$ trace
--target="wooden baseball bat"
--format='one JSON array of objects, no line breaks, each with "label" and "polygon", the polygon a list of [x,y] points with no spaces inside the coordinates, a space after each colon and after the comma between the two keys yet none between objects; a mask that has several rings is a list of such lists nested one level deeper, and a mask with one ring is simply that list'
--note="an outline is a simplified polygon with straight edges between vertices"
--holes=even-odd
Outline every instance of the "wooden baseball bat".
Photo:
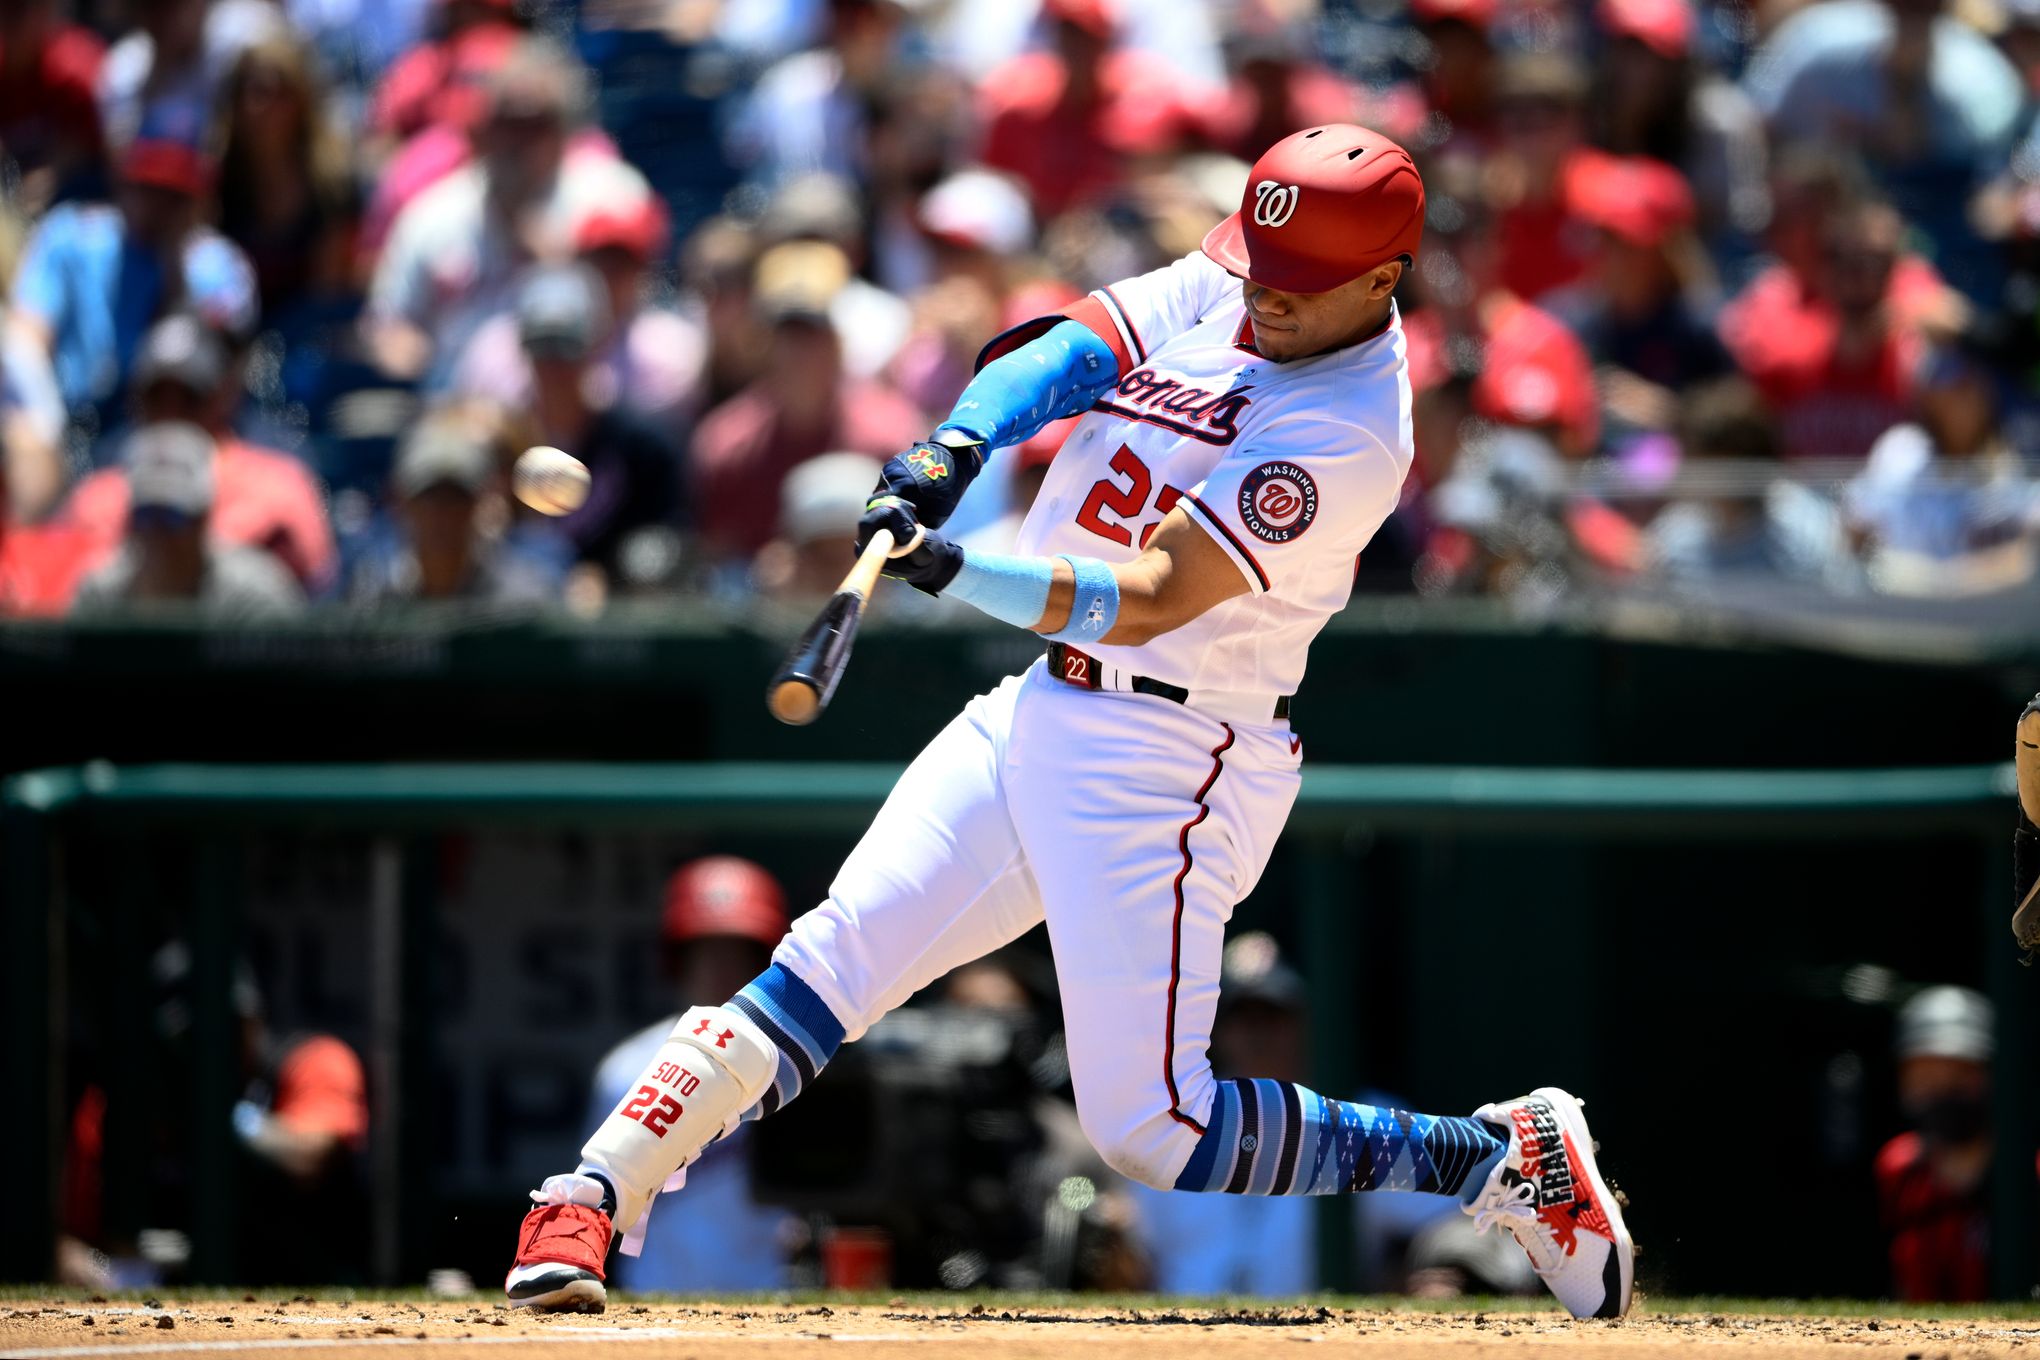
[{"label": "wooden baseball bat", "polygon": [[815,720],[830,701],[849,658],[865,602],[895,544],[890,530],[878,529],[829,601],[790,649],[767,689],[767,707],[774,717],[788,725],[805,725]]}]

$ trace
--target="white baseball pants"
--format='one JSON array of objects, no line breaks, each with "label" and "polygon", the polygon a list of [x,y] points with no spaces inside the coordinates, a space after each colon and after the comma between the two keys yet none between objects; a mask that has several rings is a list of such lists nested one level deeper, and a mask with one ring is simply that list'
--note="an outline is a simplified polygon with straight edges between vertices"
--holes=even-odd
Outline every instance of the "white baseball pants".
[{"label": "white baseball pants", "polygon": [[774,956],[824,1000],[854,1041],[879,1017],[955,966],[1003,946],[1046,918],[1061,991],[1069,1058],[1081,1125],[1109,1165],[1139,1182],[1168,1188],[1191,1156],[1217,1096],[1206,1053],[1217,1003],[1224,928],[1234,907],[1257,883],[1299,787],[1300,745],[1285,722],[1229,723],[1158,697],[1085,690],[1057,681],[1041,663],[973,700],[912,763],[837,876],[826,901],[796,922]]}]

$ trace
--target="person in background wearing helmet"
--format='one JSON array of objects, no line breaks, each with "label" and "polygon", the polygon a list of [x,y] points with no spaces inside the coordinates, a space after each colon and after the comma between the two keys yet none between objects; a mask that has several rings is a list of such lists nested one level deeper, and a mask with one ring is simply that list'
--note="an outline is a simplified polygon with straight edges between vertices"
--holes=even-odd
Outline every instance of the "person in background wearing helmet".
[{"label": "person in background wearing helmet", "polygon": [[1894,1295],[1905,1301],[1976,1301],[1991,1298],[1989,1184],[1994,1151],[1991,1128],[1991,1060],[1994,1050],[1994,1011],[1988,999],[1966,987],[1938,986],[1920,991],[1899,1013],[1897,1039],[1899,1103],[1912,1128],[1887,1142],[1875,1159],[1875,1173],[1881,1212],[1887,1233]]},{"label": "person in background wearing helmet", "polygon": [[[1395,291],[1421,243],[1425,189],[1407,152],[1373,130],[1327,123],[1282,138],[1251,169],[1239,208],[1173,265],[1113,284],[1002,335],[933,437],[889,459],[859,525],[860,540],[891,534],[889,575],[1045,637],[1047,656],[968,704],[910,766],[816,909],[796,921],[767,968],[726,1003],[689,1010],[583,1148],[579,1166],[535,1190],[504,1289],[515,1306],[600,1309],[611,1236],[634,1236],[671,1178],[728,1129],[794,1099],[836,1052],[930,981],[1046,922],[1058,976],[1071,1078],[1082,1131],[1112,1169],[1146,1186],[1209,1193],[1279,1195],[1394,1190],[1430,1193],[1513,1236],[1574,1316],[1621,1316],[1630,1304],[1633,1249],[1576,1098],[1550,1086],[1452,1118],[1339,1100],[1276,1077],[1219,1079],[1209,1061],[1226,921],[1258,880],[1298,793],[1302,741],[1289,720],[1311,640],[1351,594],[1355,558],[1395,506],[1412,457],[1410,384]],[[940,534],[991,449],[1022,443],[1054,419],[1078,415],[1009,554],[969,549]],[[724,1226],[683,1201],[672,1213],[719,1240]],[[1563,1000],[1591,1024],[1592,988],[1566,987]]]},{"label": "person in background wearing helmet", "polygon": [[[742,1134],[719,1142],[687,1171],[687,1196],[698,1215],[661,1215],[648,1235],[653,1246],[641,1256],[620,1258],[616,1277],[624,1287],[639,1291],[696,1292],[751,1291],[785,1288],[790,1284],[786,1253],[790,1215],[752,1202],[750,1141]],[[668,881],[660,923],[661,970],[672,983],[677,1012],[706,999],[728,996],[764,969],[788,925],[781,887],[763,867],[742,858],[722,855],[699,858],[679,868]],[[675,1025],[671,1016],[623,1040],[602,1059],[591,1087],[590,1122],[598,1122],[637,1088],[638,1079]],[[715,1223],[713,1234],[699,1232],[701,1222]]]}]

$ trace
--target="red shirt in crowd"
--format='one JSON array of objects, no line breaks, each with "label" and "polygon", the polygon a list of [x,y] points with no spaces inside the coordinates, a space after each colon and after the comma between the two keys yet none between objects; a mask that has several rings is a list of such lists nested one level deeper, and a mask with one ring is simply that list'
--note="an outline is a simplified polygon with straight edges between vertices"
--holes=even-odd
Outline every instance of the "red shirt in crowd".
[{"label": "red shirt in crowd", "polygon": [[986,165],[1013,174],[1027,185],[1038,219],[1046,220],[1078,204],[1107,197],[1124,180],[1127,156],[1144,151],[1170,149],[1183,131],[1187,117],[1182,77],[1161,61],[1145,53],[1122,49],[1104,57],[1098,99],[1086,109],[1066,104],[1067,70],[1059,57],[1049,52],[1030,52],[1002,66],[985,81],[981,113],[986,135],[981,158]]},{"label": "red shirt in crowd", "polygon": [[1923,1139],[1914,1131],[1896,1136],[1878,1152],[1874,1169],[1882,1217],[1890,1240],[1891,1279],[1898,1298],[1907,1301],[1980,1301],[1990,1297],[1988,1181],[1966,1189],[1951,1188],[1936,1176],[1928,1160]]},{"label": "red shirt in crowd", "polygon": [[1838,346],[1831,346],[1822,360],[1800,367],[1764,370],[1750,375],[1778,417],[1782,451],[1789,457],[1864,457],[1882,434],[1911,417],[1913,377],[1922,347],[1916,338],[1886,330],[1872,347],[1857,355],[1843,356]]},{"label": "red shirt in crowd", "polygon": [[370,123],[375,133],[406,139],[432,125],[443,125],[464,131],[479,122],[487,103],[486,82],[521,37],[521,30],[508,22],[480,24],[440,40],[419,45],[396,60],[374,93]]},{"label": "red shirt in crowd", "polygon": [[1834,305],[1785,265],[1775,265],[1760,274],[1724,308],[1717,328],[1724,345],[1779,415],[1787,456],[1864,456],[1880,434],[1909,416],[1914,367],[1920,354],[1919,321],[1946,296],[1946,287],[1932,266],[1917,256],[1904,256],[1895,263],[1885,297],[1886,332],[1875,349],[1846,359],[1838,354],[1841,319]]},{"label": "red shirt in crowd", "polygon": [[[1833,305],[1786,264],[1774,264],[1758,274],[1722,309],[1718,327],[1723,342],[1745,371],[1802,361],[1830,347],[1840,320]],[[1900,329],[1916,330],[1927,314],[1940,310],[1949,288],[1930,262],[1916,255],[1902,255],[1894,262],[1885,297],[1886,312]]]},{"label": "red shirt in crowd", "polygon": [[91,534],[73,525],[0,526],[0,617],[50,617],[65,613],[80,580],[103,556],[103,544]]},{"label": "red shirt in crowd", "polygon": [[[1469,396],[1477,413],[1498,423],[1553,430],[1562,450],[1573,457],[1591,453],[1599,438],[1599,413],[1591,361],[1579,339],[1555,316],[1514,296],[1501,295],[1481,304],[1482,364]],[[1446,322],[1437,310],[1426,308],[1403,318],[1412,389],[1424,391],[1446,379]]]},{"label": "red shirt in crowd", "polygon": [[780,510],[780,488],[788,472],[801,463],[827,452],[850,450],[884,460],[924,437],[926,418],[903,397],[888,388],[846,379],[841,385],[832,422],[823,427],[795,429],[784,418],[768,391],[755,383],[710,412],[697,428],[691,451],[695,504],[699,507],[699,526],[712,551],[721,557],[749,558],[774,537]]},{"label": "red shirt in crowd", "polygon": [[1300,62],[1282,71],[1279,99],[1266,99],[1261,89],[1244,77],[1235,77],[1221,99],[1200,120],[1204,138],[1214,146],[1251,164],[1272,144],[1299,128],[1332,123],[1356,122],[1363,98],[1357,88],[1329,68]]},{"label": "red shirt in crowd", "polygon": [[[266,550],[276,555],[308,591],[315,594],[332,579],[335,569],[335,548],[321,490],[308,469],[294,457],[228,437],[218,445],[215,464],[215,500],[209,532],[221,541]],[[125,536],[130,491],[124,471],[111,467],[91,474],[76,487],[62,513],[62,521],[88,532],[101,552],[111,552]]]},{"label": "red shirt in crowd", "polygon": [[67,151],[90,157],[100,155],[104,140],[95,92],[105,49],[92,31],[76,25],[61,25],[53,30],[39,53],[23,55],[0,46],[0,146],[25,169],[36,169],[56,161]]},{"label": "red shirt in crowd", "polygon": [[1497,215],[1496,231],[1498,276],[1502,286],[1533,302],[1547,293],[1583,279],[1592,267],[1600,242],[1598,231],[1575,210],[1577,201],[1602,157],[1602,153],[1584,149],[1571,153],[1549,193],[1526,196]]}]

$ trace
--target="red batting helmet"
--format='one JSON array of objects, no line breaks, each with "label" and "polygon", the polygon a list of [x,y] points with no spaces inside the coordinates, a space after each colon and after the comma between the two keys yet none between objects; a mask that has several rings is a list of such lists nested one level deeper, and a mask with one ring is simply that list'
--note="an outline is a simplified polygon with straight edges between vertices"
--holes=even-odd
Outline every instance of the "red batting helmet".
[{"label": "red batting helmet", "polygon": [[1203,240],[1203,252],[1229,271],[1278,292],[1317,293],[1332,290],[1401,255],[1415,255],[1421,238],[1425,206],[1424,185],[1408,153],[1385,136],[1352,124],[1327,124],[1290,135],[1270,147],[1253,166],[1240,210],[1217,225]]},{"label": "red batting helmet", "polygon": [[768,872],[756,864],[735,856],[710,856],[683,865],[669,880],[661,923],[662,934],[668,942],[676,944],[711,936],[735,936],[755,940],[769,948],[777,945],[789,928],[781,888]]}]

